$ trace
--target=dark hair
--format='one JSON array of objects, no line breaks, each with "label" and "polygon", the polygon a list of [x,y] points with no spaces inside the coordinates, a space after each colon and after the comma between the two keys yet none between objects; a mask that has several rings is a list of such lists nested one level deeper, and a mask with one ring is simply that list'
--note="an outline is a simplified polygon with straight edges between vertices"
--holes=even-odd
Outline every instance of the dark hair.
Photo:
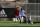
[{"label": "dark hair", "polygon": [[22,8],[21,8],[22,10],[24,9]]}]

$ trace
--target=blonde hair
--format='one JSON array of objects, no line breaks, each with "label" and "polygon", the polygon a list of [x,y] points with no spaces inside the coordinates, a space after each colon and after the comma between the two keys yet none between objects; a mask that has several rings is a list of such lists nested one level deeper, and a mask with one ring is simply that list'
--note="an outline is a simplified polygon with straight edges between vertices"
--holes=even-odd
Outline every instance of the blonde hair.
[{"label": "blonde hair", "polygon": [[19,7],[18,5],[17,8],[21,9],[20,5]]}]

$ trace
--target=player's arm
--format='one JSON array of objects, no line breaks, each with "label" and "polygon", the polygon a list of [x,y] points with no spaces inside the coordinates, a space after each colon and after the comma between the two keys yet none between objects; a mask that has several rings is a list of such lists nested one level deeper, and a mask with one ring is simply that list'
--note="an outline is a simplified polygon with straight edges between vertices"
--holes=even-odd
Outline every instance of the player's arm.
[{"label": "player's arm", "polygon": [[24,14],[27,15],[27,12],[24,11]]}]

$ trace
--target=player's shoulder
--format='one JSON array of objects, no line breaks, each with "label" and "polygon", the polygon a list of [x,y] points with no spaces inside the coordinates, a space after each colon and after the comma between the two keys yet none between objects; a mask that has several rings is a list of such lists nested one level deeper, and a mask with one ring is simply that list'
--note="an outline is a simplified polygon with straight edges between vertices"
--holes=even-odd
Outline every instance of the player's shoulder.
[{"label": "player's shoulder", "polygon": [[20,10],[19,8],[18,10]]},{"label": "player's shoulder", "polygon": [[24,10],[21,11],[26,12]]}]

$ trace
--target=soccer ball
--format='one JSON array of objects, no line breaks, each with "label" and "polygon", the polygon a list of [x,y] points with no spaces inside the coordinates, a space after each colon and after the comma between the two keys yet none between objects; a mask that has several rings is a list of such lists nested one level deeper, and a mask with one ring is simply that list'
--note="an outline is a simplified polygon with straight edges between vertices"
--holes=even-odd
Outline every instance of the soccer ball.
[{"label": "soccer ball", "polygon": [[33,22],[30,23],[33,24]]}]

